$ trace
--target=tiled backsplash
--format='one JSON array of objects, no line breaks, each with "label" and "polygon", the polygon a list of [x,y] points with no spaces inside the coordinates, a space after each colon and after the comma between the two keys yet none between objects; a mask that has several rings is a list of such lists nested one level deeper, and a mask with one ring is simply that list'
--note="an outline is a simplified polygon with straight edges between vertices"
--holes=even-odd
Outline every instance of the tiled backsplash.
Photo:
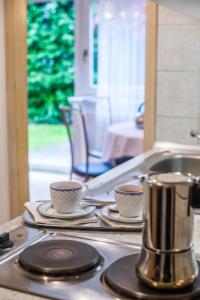
[{"label": "tiled backsplash", "polygon": [[196,139],[190,137],[190,130],[194,128],[200,128],[200,21],[173,11],[159,5],[158,34],[158,53],[157,76],[157,105],[156,140],[186,144],[197,144]]}]

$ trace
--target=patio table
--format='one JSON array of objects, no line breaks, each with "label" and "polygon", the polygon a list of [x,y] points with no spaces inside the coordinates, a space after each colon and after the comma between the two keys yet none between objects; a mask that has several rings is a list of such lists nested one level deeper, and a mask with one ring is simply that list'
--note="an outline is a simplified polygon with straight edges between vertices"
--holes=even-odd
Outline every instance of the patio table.
[{"label": "patio table", "polygon": [[143,143],[144,133],[143,129],[137,129],[134,122],[123,122],[121,123],[117,123],[110,126],[107,133],[106,140],[103,151],[103,160],[105,161],[125,156],[135,156],[141,154],[143,151]]}]

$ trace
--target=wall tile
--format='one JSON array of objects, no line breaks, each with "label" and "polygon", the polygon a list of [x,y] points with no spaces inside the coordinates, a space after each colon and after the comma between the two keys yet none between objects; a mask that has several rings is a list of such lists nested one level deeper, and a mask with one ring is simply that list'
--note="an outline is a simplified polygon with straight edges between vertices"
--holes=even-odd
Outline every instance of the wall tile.
[{"label": "wall tile", "polygon": [[158,62],[157,67],[158,71],[190,71],[195,72],[200,71],[200,25],[160,25],[158,29]]},{"label": "wall tile", "polygon": [[170,72],[158,72],[157,75],[157,115],[162,116],[171,116],[186,117],[197,118],[199,117],[200,103],[200,75],[197,73]]},{"label": "wall tile", "polygon": [[157,100],[156,141],[167,141],[176,143],[196,145],[198,143],[197,140],[190,137],[190,132],[192,128],[200,128],[200,20],[189,17],[159,5],[158,49],[157,82]]},{"label": "wall tile", "polygon": [[196,128],[198,128],[199,119],[185,118],[161,117],[157,117],[156,128],[156,140],[158,141],[162,141],[178,143],[182,144],[195,145],[197,144],[197,140],[194,138],[190,138],[190,133],[191,129]]},{"label": "wall tile", "polygon": [[167,25],[174,24],[189,24],[187,25],[196,24],[200,24],[200,20],[183,14],[172,10],[165,7],[161,5],[159,5],[159,13],[158,24],[169,24]]}]

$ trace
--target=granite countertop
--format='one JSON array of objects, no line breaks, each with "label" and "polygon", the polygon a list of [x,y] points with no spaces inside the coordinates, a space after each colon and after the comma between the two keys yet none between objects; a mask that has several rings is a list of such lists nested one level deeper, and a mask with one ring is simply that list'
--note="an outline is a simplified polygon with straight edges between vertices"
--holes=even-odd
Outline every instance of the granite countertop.
[{"label": "granite countertop", "polygon": [[[133,243],[141,244],[141,233],[127,232],[109,232],[101,231],[103,232],[98,232],[92,231],[94,232],[82,231],[77,231],[69,230],[68,229],[67,234],[76,236],[77,235],[84,237],[102,237],[104,238],[117,240],[126,242]],[[46,299],[46,298],[35,296],[29,294],[25,294],[20,292],[14,291],[8,289],[0,288],[0,299],[9,300],[17,299],[22,300],[27,300]],[[200,255],[200,215],[196,215],[195,217],[194,230],[194,242],[195,252]],[[2,233],[6,231],[10,231],[18,227],[22,224],[22,220],[21,217],[17,217],[19,218],[14,219],[11,221],[0,226],[0,233]]]}]

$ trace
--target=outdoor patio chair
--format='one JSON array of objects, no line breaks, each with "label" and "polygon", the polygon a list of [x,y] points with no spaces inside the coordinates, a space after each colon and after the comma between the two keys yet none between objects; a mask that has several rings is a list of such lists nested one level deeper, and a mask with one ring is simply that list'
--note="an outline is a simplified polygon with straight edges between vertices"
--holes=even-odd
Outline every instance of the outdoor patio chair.
[{"label": "outdoor patio chair", "polygon": [[[110,99],[108,97],[88,96],[83,96],[81,97],[69,97],[68,100],[73,106],[71,107],[80,109],[84,117],[88,140],[89,154],[91,157],[100,158],[102,157],[102,147],[103,143],[101,134],[99,137],[99,130],[102,131],[102,128],[99,128],[99,124],[101,124],[103,120],[99,120],[99,116],[96,111],[102,111],[102,104],[103,106],[103,115],[105,119],[103,121],[103,127],[112,125],[112,119]],[[103,131],[106,129],[105,127]]]},{"label": "outdoor patio chair", "polygon": [[63,122],[66,127],[69,141],[70,145],[71,159],[71,169],[70,176],[72,179],[72,175],[75,174],[82,176],[87,180],[90,177],[96,177],[108,171],[114,167],[108,163],[104,162],[94,162],[90,161],[90,157],[87,132],[84,115],[80,109],[63,106],[61,105],[60,110]]},{"label": "outdoor patio chair", "polygon": [[[80,109],[84,117],[87,135],[88,141],[89,152],[89,156],[97,158],[102,158],[102,149],[101,147],[105,144],[102,141],[102,137],[98,137],[100,141],[100,146],[99,143],[95,143],[95,138],[97,131],[98,123],[103,121],[97,118],[97,109],[103,112],[104,118],[106,114],[106,119],[102,122],[106,122],[108,127],[112,125],[112,120],[111,105],[110,98],[105,96],[97,97],[99,96],[83,96],[81,100],[77,101],[72,101],[73,107]],[[124,156],[117,158],[112,159],[108,162],[113,168],[133,158],[133,156]],[[105,136],[105,128],[104,129],[103,135]],[[74,97],[74,99],[79,99],[79,97]],[[101,106],[103,103],[103,109]]]}]

